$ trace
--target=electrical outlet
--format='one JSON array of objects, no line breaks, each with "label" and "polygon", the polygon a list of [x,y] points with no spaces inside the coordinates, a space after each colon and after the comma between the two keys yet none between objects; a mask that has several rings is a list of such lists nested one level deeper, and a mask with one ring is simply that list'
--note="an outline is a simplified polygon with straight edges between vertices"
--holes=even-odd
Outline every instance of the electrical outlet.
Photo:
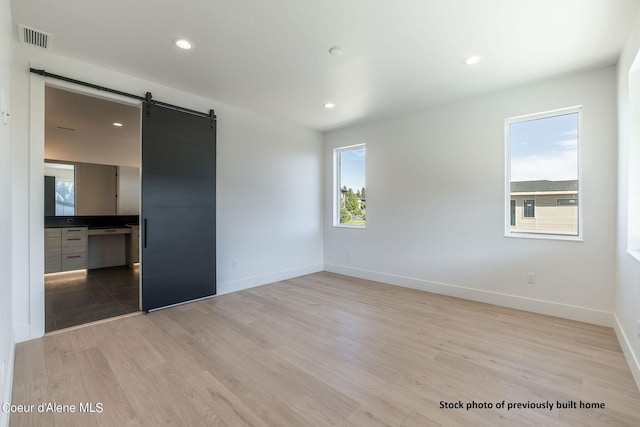
[{"label": "electrical outlet", "polygon": [[351,249],[347,249],[346,252],[347,258],[351,258]]},{"label": "electrical outlet", "polygon": [[526,278],[527,284],[535,284],[536,282],[536,274],[534,273],[527,273]]},{"label": "electrical outlet", "polygon": [[638,329],[637,333],[639,338],[640,338],[640,319],[638,322]]},{"label": "electrical outlet", "polygon": [[237,269],[238,265],[238,261],[234,259],[232,262],[232,267],[233,269]]}]

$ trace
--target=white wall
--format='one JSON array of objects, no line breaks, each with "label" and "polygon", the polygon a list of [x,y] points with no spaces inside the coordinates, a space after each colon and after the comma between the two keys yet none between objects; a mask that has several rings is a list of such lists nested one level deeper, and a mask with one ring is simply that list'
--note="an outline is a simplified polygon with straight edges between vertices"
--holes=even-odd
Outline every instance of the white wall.
[{"label": "white wall", "polygon": [[117,215],[139,215],[140,199],[140,183],[141,185],[140,169],[136,167],[132,167],[118,166],[118,182]]},{"label": "white wall", "polygon": [[[12,168],[11,155],[11,127],[12,117],[8,118],[6,126],[0,113],[0,195],[3,200],[0,204],[0,404],[10,401],[11,397],[13,370],[14,338],[12,323],[12,298],[13,286],[11,271],[12,267],[11,232],[12,223],[10,202],[11,198],[11,172]],[[9,114],[13,114],[11,99],[11,64],[13,60],[12,32],[10,2],[9,0],[0,0],[0,91],[4,91],[5,103]],[[0,426],[8,425],[9,415],[0,410]]]},{"label": "white wall", "polygon": [[[367,143],[367,227],[363,230],[332,227],[332,170],[325,168],[325,266],[328,270],[416,288],[611,326],[612,322],[615,254],[616,194],[616,72],[613,66],[527,85],[394,118],[330,132],[325,137],[325,165],[332,165],[332,151],[335,147]],[[581,140],[583,181],[584,242],[514,238],[504,238],[504,118],[583,105],[583,132]],[[530,272],[536,274],[537,284],[528,286],[525,275]]]},{"label": "white wall", "polygon": [[[632,63],[640,54],[640,13],[633,27],[635,31],[629,37],[618,64],[618,101],[619,123],[619,145],[618,149],[619,169],[618,177],[617,282],[615,305],[616,323],[616,332],[638,385],[640,388],[640,338],[639,334],[640,308],[640,259],[638,255],[639,222],[638,196],[640,188],[640,167],[637,159],[640,154],[640,57],[636,62],[637,66],[632,71]],[[633,119],[630,118],[630,101],[635,101]],[[630,71],[632,75],[633,93],[634,98],[630,98]],[[628,248],[636,251],[636,258],[627,252]],[[630,135],[632,125],[635,132]]]},{"label": "white wall", "polygon": [[[43,332],[42,266],[43,234],[42,218],[34,214],[42,211],[41,200],[42,184],[29,174],[42,176],[40,156],[44,156],[42,122],[43,118],[44,78],[29,73],[29,65],[51,72],[141,95],[150,90],[155,99],[201,111],[215,110],[218,117],[217,206],[218,294],[322,270],[322,139],[320,134],[276,119],[269,118],[141,79],[63,57],[25,45],[15,43],[14,96],[15,123],[12,158],[13,166],[13,241],[14,319],[17,341],[40,336]],[[30,117],[37,119],[30,127]]]},{"label": "white wall", "polygon": [[45,159],[87,163],[102,164],[119,166],[140,167],[140,141],[120,138],[77,130],[72,132],[49,127],[46,131]]}]

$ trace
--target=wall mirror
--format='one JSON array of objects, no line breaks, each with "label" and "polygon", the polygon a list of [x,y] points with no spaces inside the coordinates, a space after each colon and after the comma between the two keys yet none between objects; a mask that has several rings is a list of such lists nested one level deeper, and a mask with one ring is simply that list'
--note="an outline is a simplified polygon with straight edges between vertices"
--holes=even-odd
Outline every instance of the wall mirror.
[{"label": "wall mirror", "polygon": [[45,216],[128,215],[139,215],[140,180],[138,168],[132,167],[76,162],[68,162],[56,160],[46,160],[44,164],[45,206]]},{"label": "wall mirror", "polygon": [[90,96],[56,87],[45,86],[45,151],[44,156],[45,174],[45,216],[73,215],[78,216],[103,215],[138,215],[140,202],[140,107],[133,106]]}]

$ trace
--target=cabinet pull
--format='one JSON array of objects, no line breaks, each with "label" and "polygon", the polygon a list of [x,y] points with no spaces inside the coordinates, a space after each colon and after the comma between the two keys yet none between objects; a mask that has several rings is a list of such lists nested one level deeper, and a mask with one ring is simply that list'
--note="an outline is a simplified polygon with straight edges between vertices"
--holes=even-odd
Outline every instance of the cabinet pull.
[{"label": "cabinet pull", "polygon": [[67,256],[67,259],[76,258],[81,258],[81,255],[76,255],[72,256]]},{"label": "cabinet pull", "polygon": [[82,239],[80,238],[68,238],[65,240],[70,241],[78,241]]},{"label": "cabinet pull", "polygon": [[148,229],[147,220],[145,217],[144,222],[144,248],[147,248],[147,241]]},{"label": "cabinet pull", "polygon": [[109,230],[104,230],[104,233],[114,233],[118,231],[115,229],[107,229]]},{"label": "cabinet pull", "polygon": [[83,230],[79,229],[68,229],[65,231],[70,232],[80,232]]}]

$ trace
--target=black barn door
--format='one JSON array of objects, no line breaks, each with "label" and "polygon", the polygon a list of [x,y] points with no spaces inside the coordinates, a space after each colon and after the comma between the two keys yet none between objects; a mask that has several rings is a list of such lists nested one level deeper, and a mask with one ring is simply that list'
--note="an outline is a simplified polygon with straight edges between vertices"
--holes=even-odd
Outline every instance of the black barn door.
[{"label": "black barn door", "polygon": [[216,181],[216,124],[213,118],[195,115],[144,102],[142,124],[142,169],[141,216],[142,246],[141,272],[142,276],[141,291],[142,310],[146,311],[216,294],[216,220],[215,215]]}]

